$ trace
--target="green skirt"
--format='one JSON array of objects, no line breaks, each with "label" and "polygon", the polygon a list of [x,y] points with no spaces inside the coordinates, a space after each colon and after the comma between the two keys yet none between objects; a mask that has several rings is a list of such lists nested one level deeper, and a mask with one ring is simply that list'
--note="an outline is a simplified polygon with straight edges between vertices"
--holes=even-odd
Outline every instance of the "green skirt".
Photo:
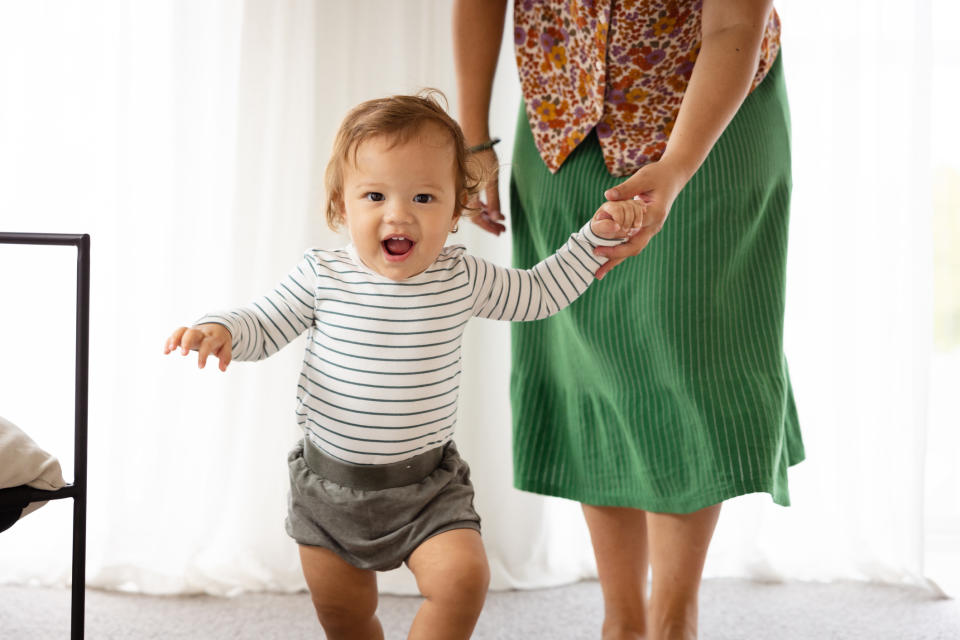
[{"label": "green skirt", "polygon": [[[512,390],[514,478],[516,488],[596,505],[625,506],[658,512],[687,513],[747,493],[768,492],[777,504],[789,505],[787,469],[805,458],[782,342],[789,206],[791,186],[789,113],[780,58],[765,79],[748,97],[704,163],[675,201],[664,227],[639,256],[628,258],[565,310],[544,321],[512,324]],[[524,111],[521,107],[511,175],[511,213],[515,266],[528,268],[555,251],[604,202],[603,191],[625,180],[608,174],[596,136],[592,132],[554,175],[540,159]]]}]

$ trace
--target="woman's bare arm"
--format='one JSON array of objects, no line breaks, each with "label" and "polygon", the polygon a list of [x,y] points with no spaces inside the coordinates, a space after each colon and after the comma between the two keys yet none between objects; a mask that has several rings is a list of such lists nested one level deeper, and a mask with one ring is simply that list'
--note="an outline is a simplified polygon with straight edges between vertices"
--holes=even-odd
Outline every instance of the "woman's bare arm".
[{"label": "woman's bare arm", "polygon": [[506,0],[456,0],[453,7],[453,43],[459,105],[460,124],[464,131],[468,146],[486,142],[490,136],[488,120],[491,95],[505,21]]},{"label": "woman's bare arm", "polygon": [[648,205],[641,231],[619,247],[599,247],[594,252],[610,259],[595,274],[600,279],[624,259],[639,254],[663,226],[675,198],[701,165],[744,101],[756,72],[762,39],[772,6],[772,0],[703,0],[701,48],[665,151],[660,160],[646,165],[621,184],[604,193],[609,200],[622,200],[640,196]]},{"label": "woman's bare arm", "polygon": [[[503,34],[507,0],[456,0],[453,9],[453,41],[458,93],[459,120],[469,146],[490,141],[489,110],[494,77]],[[473,155],[483,169],[485,182],[483,203],[474,200],[469,206],[480,208],[480,213],[469,218],[488,231],[497,235],[506,229],[501,222],[504,218],[500,210],[497,175],[499,159],[492,148]]]},{"label": "woman's bare arm", "polygon": [[704,0],[702,14],[702,44],[672,132],[662,159],[669,160],[684,171],[686,182],[700,166],[747,96],[757,69],[761,43],[772,6],[772,0]]}]

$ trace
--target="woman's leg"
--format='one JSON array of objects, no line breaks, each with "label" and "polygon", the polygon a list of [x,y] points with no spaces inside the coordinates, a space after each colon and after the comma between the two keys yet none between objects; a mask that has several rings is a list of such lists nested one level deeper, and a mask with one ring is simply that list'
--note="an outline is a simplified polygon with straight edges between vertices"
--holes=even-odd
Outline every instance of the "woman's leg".
[{"label": "woman's leg", "polygon": [[583,504],[582,508],[590,533],[596,560],[604,601],[604,619],[601,636],[605,640],[623,640],[644,638],[646,629],[645,610],[645,590],[648,564],[646,512],[638,509],[594,506]]},{"label": "woman's leg", "polygon": [[695,639],[697,635],[698,607],[698,595],[706,554],[720,513],[721,503],[687,514],[647,513],[648,542],[652,571],[652,583],[651,596],[647,610],[647,626],[651,640],[677,640]]},{"label": "woman's leg", "polygon": [[489,583],[489,569],[480,534],[472,529],[453,529],[429,538],[416,548],[406,562],[414,574],[419,588],[426,600],[418,611],[410,630],[409,640],[435,639],[440,640],[453,640],[470,637],[482,609]]},{"label": "woman's leg", "polygon": [[332,551],[320,547],[300,545],[300,554],[303,571],[319,620],[329,640],[383,640],[383,630],[375,614],[378,598],[376,576],[373,571],[359,569],[349,564]]}]

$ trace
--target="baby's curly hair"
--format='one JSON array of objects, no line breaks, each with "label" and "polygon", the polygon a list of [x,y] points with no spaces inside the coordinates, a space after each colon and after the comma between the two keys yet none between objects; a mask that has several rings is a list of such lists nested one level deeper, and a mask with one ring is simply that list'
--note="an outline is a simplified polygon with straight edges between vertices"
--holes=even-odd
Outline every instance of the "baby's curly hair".
[{"label": "baby's curly hair", "polygon": [[[435,123],[449,133],[453,144],[456,166],[456,186],[458,195],[465,194],[464,203],[469,201],[478,193],[481,183],[480,169],[476,163],[470,161],[463,133],[459,125],[445,110],[446,99],[443,93],[435,89],[424,89],[416,95],[398,95],[366,101],[356,106],[346,115],[337,134],[325,176],[325,184],[327,201],[326,214],[328,224],[333,231],[338,229],[343,220],[344,210],[343,184],[346,162],[355,163],[358,148],[364,141],[379,136],[392,136],[396,143],[404,143],[429,123]],[[466,209],[465,204],[460,204],[460,209]]]}]

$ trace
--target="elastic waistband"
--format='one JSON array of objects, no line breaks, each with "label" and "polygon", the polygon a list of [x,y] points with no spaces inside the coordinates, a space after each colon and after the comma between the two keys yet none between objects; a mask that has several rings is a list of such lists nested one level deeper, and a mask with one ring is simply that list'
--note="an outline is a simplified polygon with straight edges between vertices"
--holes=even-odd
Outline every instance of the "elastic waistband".
[{"label": "elastic waistband", "polygon": [[450,441],[445,446],[436,447],[409,459],[382,465],[362,465],[350,463],[333,458],[321,450],[306,436],[304,440],[304,459],[307,465],[316,475],[340,485],[370,491],[398,487],[420,482],[436,469],[442,461],[446,447],[451,445]]}]

